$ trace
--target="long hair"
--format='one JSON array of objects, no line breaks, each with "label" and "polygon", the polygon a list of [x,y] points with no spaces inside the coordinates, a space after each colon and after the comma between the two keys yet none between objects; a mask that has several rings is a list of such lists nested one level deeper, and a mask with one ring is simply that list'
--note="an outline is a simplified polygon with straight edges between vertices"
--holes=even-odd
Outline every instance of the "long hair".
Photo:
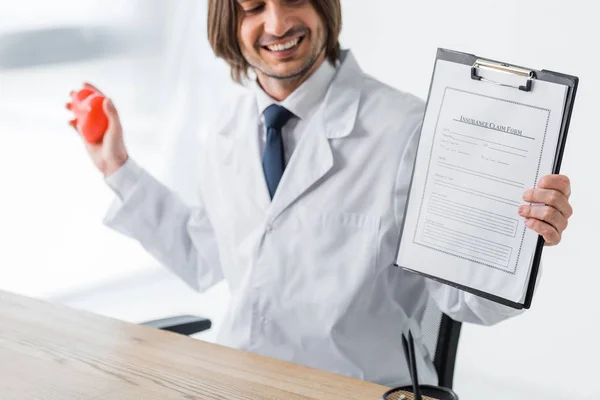
[{"label": "long hair", "polygon": [[[238,41],[238,20],[241,10],[237,0],[208,0],[208,39],[216,56],[226,61],[230,66],[232,79],[237,83],[241,83],[243,78],[247,78],[250,66],[243,56]],[[342,28],[342,18],[340,0],[310,0],[325,25],[326,42],[325,46],[326,56],[333,64],[338,59],[340,52],[339,36]]]}]

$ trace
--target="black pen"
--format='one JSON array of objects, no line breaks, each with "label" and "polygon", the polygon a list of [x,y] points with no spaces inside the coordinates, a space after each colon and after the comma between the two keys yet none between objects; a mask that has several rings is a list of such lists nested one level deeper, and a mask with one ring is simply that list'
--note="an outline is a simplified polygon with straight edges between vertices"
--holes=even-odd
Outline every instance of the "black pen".
[{"label": "black pen", "polygon": [[411,382],[414,386],[414,380],[413,373],[411,365],[410,355],[408,347],[408,342],[403,332],[402,334],[402,344],[405,356],[407,368],[409,372],[411,380]]},{"label": "black pen", "polygon": [[422,400],[418,379],[418,375],[416,358],[414,342],[413,336],[411,331],[409,329],[409,336],[408,341],[409,339],[410,361],[410,366],[412,373],[411,373],[413,381],[413,388],[414,400]]}]

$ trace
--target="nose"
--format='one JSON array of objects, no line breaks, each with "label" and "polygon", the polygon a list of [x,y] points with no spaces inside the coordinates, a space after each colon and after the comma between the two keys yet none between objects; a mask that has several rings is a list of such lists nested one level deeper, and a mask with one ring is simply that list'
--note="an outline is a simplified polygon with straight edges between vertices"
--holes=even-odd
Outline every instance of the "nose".
[{"label": "nose", "polygon": [[266,13],[264,22],[265,26],[265,33],[278,37],[282,36],[292,27],[291,20],[289,13],[286,11],[286,7],[282,6],[279,2],[272,2]]}]

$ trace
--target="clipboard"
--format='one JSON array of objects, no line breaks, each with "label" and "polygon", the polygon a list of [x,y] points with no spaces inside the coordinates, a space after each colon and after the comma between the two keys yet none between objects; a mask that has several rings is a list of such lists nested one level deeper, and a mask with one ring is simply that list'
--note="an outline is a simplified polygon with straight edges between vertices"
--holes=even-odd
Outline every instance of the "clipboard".
[{"label": "clipboard", "polygon": [[[442,60],[464,65],[470,66],[470,78],[484,85],[499,85],[512,88],[519,91],[527,92],[534,91],[536,81],[544,81],[563,85],[567,88],[557,145],[552,170],[552,174],[559,174],[566,142],[579,81],[578,77],[543,69],[539,70],[524,67],[449,49],[438,48],[431,79],[426,106],[426,111],[429,106],[438,60]],[[425,277],[507,306],[516,309],[529,309],[531,306],[539,270],[544,241],[543,237],[539,235],[537,240],[526,290],[524,302],[515,302],[502,297],[415,270],[401,266],[395,261],[394,265],[405,270]],[[409,191],[402,224],[395,259],[398,260],[401,238],[404,232],[411,191]],[[501,75],[511,79],[490,79],[484,76],[486,71],[502,72]],[[412,188],[415,175],[415,168],[413,168],[409,187]]]}]

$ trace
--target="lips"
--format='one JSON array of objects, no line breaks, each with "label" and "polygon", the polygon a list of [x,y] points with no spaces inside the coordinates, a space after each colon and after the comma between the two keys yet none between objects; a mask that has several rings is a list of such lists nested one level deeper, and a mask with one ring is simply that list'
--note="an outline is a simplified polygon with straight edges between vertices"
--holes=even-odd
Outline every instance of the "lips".
[{"label": "lips", "polygon": [[282,42],[261,46],[265,50],[275,53],[281,53],[288,52],[296,48],[303,40],[305,36],[300,36],[298,37],[292,38]]}]

